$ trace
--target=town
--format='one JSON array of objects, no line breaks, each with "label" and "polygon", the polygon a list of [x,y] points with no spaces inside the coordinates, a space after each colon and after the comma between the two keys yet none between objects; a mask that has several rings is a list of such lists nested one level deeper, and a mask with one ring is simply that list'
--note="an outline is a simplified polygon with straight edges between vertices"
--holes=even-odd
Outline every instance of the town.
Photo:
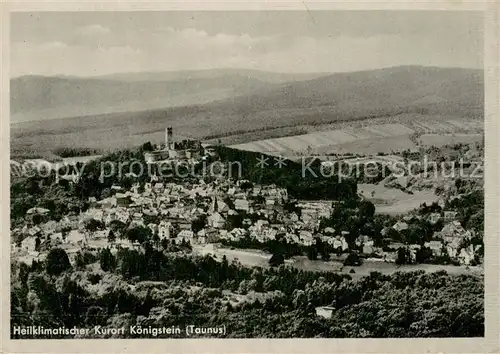
[{"label": "town", "polygon": [[[202,177],[197,182],[165,181],[153,174],[143,183],[136,182],[128,189],[119,185],[112,185],[108,197],[99,200],[95,197],[89,197],[87,210],[63,216],[60,220],[51,220],[48,208],[34,207],[27,210],[24,225],[12,229],[12,257],[29,264],[45,260],[49,251],[56,247],[64,250],[73,264],[81,251],[98,253],[100,249],[109,249],[114,255],[122,248],[139,249],[146,242],[159,249],[166,249],[171,245],[179,249],[205,251],[227,248],[274,250],[265,246],[271,243],[289,245],[300,250],[288,256],[306,254],[310,260],[317,260],[319,251],[322,261],[341,260],[347,265],[355,266],[359,262],[351,259],[366,259],[399,264],[424,263],[438,263],[470,266],[480,264],[483,252],[482,236],[477,234],[477,228],[466,229],[459,220],[459,210],[452,205],[463,196],[458,191],[444,195],[436,202],[400,216],[377,219],[373,210],[364,222],[372,225],[372,230],[352,236],[352,231],[332,222],[333,214],[350,209],[344,201],[312,200],[296,200],[289,196],[287,189],[273,185],[259,185],[243,179],[219,178],[206,183]],[[143,154],[148,164],[195,164],[215,154],[214,149],[196,142],[174,142],[172,128],[165,129],[165,145]],[[339,224],[348,224],[344,218]]]}]

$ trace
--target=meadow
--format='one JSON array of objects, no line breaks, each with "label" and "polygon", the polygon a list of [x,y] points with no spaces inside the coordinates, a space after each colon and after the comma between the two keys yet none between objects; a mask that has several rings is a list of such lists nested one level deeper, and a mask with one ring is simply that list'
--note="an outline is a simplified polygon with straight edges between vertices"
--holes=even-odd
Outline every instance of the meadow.
[{"label": "meadow", "polygon": [[358,184],[358,190],[361,195],[368,200],[374,203],[377,213],[393,215],[399,215],[407,213],[417,208],[424,203],[428,205],[438,201],[439,197],[431,190],[426,189],[421,191],[413,191],[412,194],[407,193],[395,188],[390,188],[386,187],[382,184]]},{"label": "meadow", "polygon": [[[371,272],[379,272],[386,275],[390,275],[396,272],[406,271],[409,272],[421,270],[428,272],[435,272],[443,270],[451,274],[464,274],[483,275],[483,268],[480,266],[470,267],[446,265],[420,264],[398,265],[380,260],[374,259],[367,259],[359,266],[354,267],[348,266],[343,266],[342,261],[334,261],[310,260],[304,256],[296,256],[284,262],[300,270],[323,272],[327,271],[342,274],[348,274],[353,278],[357,279],[370,275]],[[229,262],[237,261],[247,267],[260,267],[269,268],[269,260],[272,255],[261,251],[255,250],[232,249],[211,245],[197,245],[193,247],[193,252],[202,255],[210,254],[220,261],[225,255]],[[355,273],[350,273],[353,268]]]}]

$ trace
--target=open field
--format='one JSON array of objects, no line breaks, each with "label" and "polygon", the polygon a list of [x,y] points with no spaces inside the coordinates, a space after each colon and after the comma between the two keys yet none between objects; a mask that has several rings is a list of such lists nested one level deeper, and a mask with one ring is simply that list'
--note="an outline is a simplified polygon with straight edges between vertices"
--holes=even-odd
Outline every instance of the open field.
[{"label": "open field", "polygon": [[267,267],[269,266],[268,262],[271,257],[271,255],[261,251],[255,250],[245,250],[225,248],[216,246],[212,244],[205,245],[193,245],[193,252],[201,255],[205,255],[210,254],[221,260],[225,255],[229,262],[236,260],[247,266],[252,266]]},{"label": "open field", "polygon": [[[341,262],[335,261],[324,262],[320,260],[312,261],[303,256],[299,257],[295,257],[285,262],[299,269],[313,271],[328,271],[349,274],[354,278],[366,276],[375,271],[385,274],[391,274],[398,271],[412,271],[423,270],[429,272],[434,272],[444,270],[451,274],[475,274],[479,275],[483,274],[483,267],[477,267],[453,266],[445,265],[420,264],[412,265],[398,265],[377,260],[366,259],[361,266],[353,267],[344,267]],[[256,250],[245,250],[216,247],[212,244],[206,245],[198,245],[193,247],[193,251],[198,254],[204,255],[209,254],[214,255],[217,259],[221,260],[224,255],[227,257],[228,261],[237,260],[245,266],[250,266],[269,267],[268,261],[272,255]],[[349,273],[352,268],[356,271],[353,274]]]},{"label": "open field", "polygon": [[[348,273],[354,278],[360,278],[364,276],[368,276],[370,273],[375,271],[387,275],[397,272],[407,272],[421,270],[428,272],[446,271],[447,273],[456,275],[463,274],[472,274],[482,276],[484,271],[481,266],[473,267],[445,265],[424,264],[402,265],[397,265],[394,263],[389,263],[377,260],[365,260],[361,266],[357,267],[344,267],[342,270],[343,273]],[[350,274],[349,271],[354,268],[355,274]]]},{"label": "open field", "polygon": [[424,134],[418,138],[420,139],[422,145],[431,145],[439,147],[439,146],[456,144],[459,143],[473,143],[478,142],[482,140],[485,134],[473,134],[475,133],[468,134],[464,134],[458,133],[460,134]]},{"label": "open field", "polygon": [[385,187],[383,184],[358,184],[358,191],[368,200],[373,202],[376,208],[376,213],[390,214],[392,215],[403,214],[413,210],[425,202],[428,206],[440,198],[431,190],[413,191],[414,194],[408,194],[398,189]]},{"label": "open field", "polygon": [[330,130],[316,131],[300,135],[254,141],[248,143],[232,145],[233,148],[260,152],[273,155],[294,156],[301,154],[316,155],[324,155],[334,153],[351,153],[374,154],[381,152],[387,153],[409,149],[414,150],[418,149],[415,139],[410,138],[415,133],[421,134],[418,144],[440,146],[445,144],[474,142],[482,139],[483,122],[481,120],[458,118],[437,119],[435,117],[412,115],[400,115],[376,121],[344,123],[340,128]]},{"label": "open field", "polygon": [[326,131],[316,132],[295,136],[264,140],[252,142],[245,144],[233,145],[232,147],[244,150],[257,151],[265,153],[288,155],[299,151],[325,153],[324,151],[319,151],[323,148],[328,148],[334,145],[339,145],[351,143],[355,141],[364,140],[374,138],[386,138],[396,136],[407,136],[415,132],[402,124],[394,124],[368,125],[363,128],[350,128]]},{"label": "open field", "polygon": [[410,139],[409,135],[403,135],[399,136],[377,137],[373,138],[361,139],[346,143],[334,144],[313,149],[313,154],[325,155],[328,154],[342,154],[349,153],[367,155],[378,153],[390,153],[409,149],[410,151],[414,151],[418,150],[418,146]]}]

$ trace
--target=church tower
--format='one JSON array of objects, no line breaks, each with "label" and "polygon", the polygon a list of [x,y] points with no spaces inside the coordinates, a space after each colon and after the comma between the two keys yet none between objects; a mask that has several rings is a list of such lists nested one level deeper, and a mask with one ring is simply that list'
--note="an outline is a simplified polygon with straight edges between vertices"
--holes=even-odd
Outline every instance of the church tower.
[{"label": "church tower", "polygon": [[210,213],[213,213],[218,212],[218,208],[217,197],[215,196],[214,195],[210,209]]}]

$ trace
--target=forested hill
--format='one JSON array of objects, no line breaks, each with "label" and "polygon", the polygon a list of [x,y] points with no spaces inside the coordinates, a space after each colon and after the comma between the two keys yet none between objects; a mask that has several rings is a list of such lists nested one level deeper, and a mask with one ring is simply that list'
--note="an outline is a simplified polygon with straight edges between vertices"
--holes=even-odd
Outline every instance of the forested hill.
[{"label": "forested hill", "polygon": [[351,179],[347,179],[339,181],[336,176],[330,177],[325,176],[321,173],[319,160],[303,160],[296,162],[255,152],[240,150],[222,146],[217,146],[216,150],[221,161],[228,164],[231,168],[232,173],[238,172],[234,163],[240,162],[241,178],[259,184],[275,184],[280,187],[286,188],[291,196],[298,199],[308,199],[312,200],[321,199],[344,200],[356,198],[357,194],[357,185],[355,181]]},{"label": "forested hill", "polygon": [[[472,275],[451,275],[444,272],[398,272],[389,276],[374,272],[360,280],[350,280],[348,275],[303,271],[284,266],[270,269],[246,268],[223,259],[221,263],[208,256],[202,258],[182,257],[149,248],[145,252],[123,249],[114,256],[107,250],[103,250],[97,257],[87,252],[79,252],[76,265],[72,267],[65,252],[54,248],[45,265],[35,261],[31,267],[24,264],[14,264],[11,270],[11,327],[22,325],[53,327],[88,327],[99,326],[113,328],[136,326],[185,326],[193,323],[207,327],[226,326],[228,332],[222,337],[237,338],[353,338],[484,337],[484,280]],[[325,319],[316,315],[315,306],[335,306],[331,319]],[[106,259],[111,259],[112,269],[102,270]],[[109,337],[90,332],[88,337],[99,338]],[[121,338],[138,338],[127,332]],[[243,301],[231,301],[233,295]],[[44,336],[53,339],[65,336]]]}]

